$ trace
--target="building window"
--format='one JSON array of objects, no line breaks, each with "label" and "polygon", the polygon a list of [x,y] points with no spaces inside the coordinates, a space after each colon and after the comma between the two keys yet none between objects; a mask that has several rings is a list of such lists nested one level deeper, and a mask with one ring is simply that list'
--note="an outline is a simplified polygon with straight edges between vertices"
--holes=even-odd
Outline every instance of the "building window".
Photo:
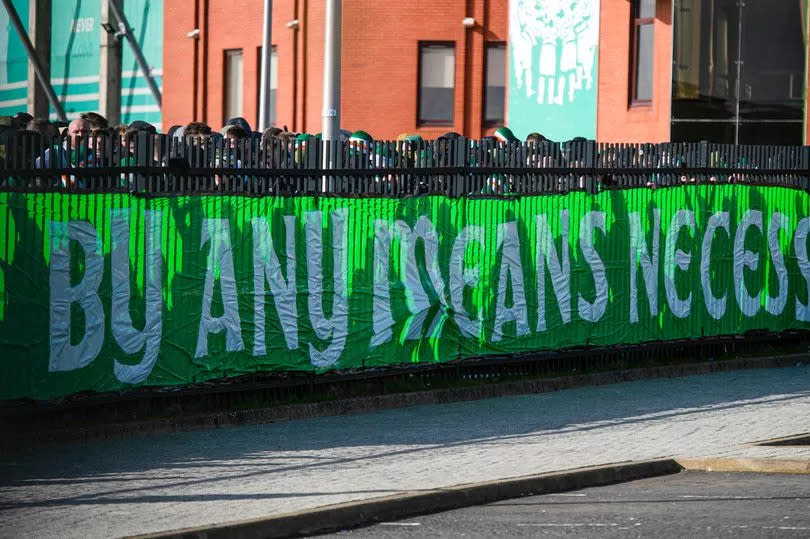
[{"label": "building window", "polygon": [[[270,76],[270,126],[276,126],[277,116],[276,112],[278,77],[278,57],[277,46],[273,45],[271,51]],[[257,119],[256,126],[260,124],[258,116],[260,112],[261,84],[261,67],[263,47],[257,47],[257,71],[258,77],[256,88],[256,107]]]},{"label": "building window", "polygon": [[631,56],[631,103],[648,103],[652,102],[653,82],[654,23],[656,0],[632,0],[631,13]]},{"label": "building window", "polygon": [[224,107],[223,114],[226,121],[231,118],[243,116],[243,55],[241,49],[224,50]]},{"label": "building window", "polygon": [[506,52],[506,48],[504,43],[488,43],[486,47],[486,86],[484,100],[484,120],[485,124],[490,125],[503,124],[505,116],[505,78],[506,66],[505,62]]},{"label": "building window", "polygon": [[419,43],[419,73],[418,124],[431,124],[450,125],[453,121],[455,62],[455,46],[451,43]]},{"label": "building window", "polygon": [[805,96],[804,87],[807,46],[807,34],[804,27],[806,13],[803,2],[739,2],[731,0],[679,0],[675,4],[673,24],[673,59],[671,137],[672,142],[694,142],[705,140],[715,143],[742,144],[801,145],[805,129]]}]

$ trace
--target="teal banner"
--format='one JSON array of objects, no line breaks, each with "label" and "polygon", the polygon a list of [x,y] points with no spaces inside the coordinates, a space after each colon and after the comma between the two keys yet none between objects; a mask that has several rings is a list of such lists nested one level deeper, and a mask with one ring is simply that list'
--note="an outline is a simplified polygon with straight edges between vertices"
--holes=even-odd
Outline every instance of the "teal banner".
[{"label": "teal banner", "polygon": [[[69,118],[73,119],[81,113],[99,110],[100,36],[105,31],[101,26],[101,0],[59,0],[52,2],[51,13],[52,24],[50,69],[51,83]],[[10,115],[26,110],[28,59],[20,38],[10,23],[5,9],[0,9],[0,115]],[[163,26],[163,0],[128,0],[120,4],[159,87],[162,80]],[[149,91],[146,80],[138,66],[129,44],[122,40],[122,122],[129,123],[135,120],[144,120],[160,126],[161,120],[160,108]],[[27,29],[29,14],[29,0],[11,0]],[[51,118],[56,119],[53,109]]]},{"label": "teal banner", "polygon": [[508,124],[516,136],[523,139],[531,132],[538,132],[552,140],[563,141],[579,136],[589,139],[596,139],[596,128],[600,0],[571,0],[564,2],[541,0],[509,0],[509,55]]},{"label": "teal banner", "polygon": [[263,371],[284,370],[313,372],[448,361],[460,358],[587,345],[608,345],[742,333],[754,329],[810,329],[810,264],[808,250],[810,194],[789,188],[694,184],[656,190],[638,189],[496,199],[189,196],[144,198],[118,194],[0,193],[0,397],[49,399],[86,391],[113,391],[140,386],[181,385]]}]

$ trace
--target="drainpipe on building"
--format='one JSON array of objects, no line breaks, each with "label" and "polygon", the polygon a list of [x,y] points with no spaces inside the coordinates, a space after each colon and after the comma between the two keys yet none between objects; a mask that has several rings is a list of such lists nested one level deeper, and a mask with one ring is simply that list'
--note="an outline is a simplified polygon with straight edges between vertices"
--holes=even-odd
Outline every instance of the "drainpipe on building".
[{"label": "drainpipe on building", "polygon": [[342,0],[326,0],[326,9],[324,43],[324,67],[323,90],[322,125],[322,136],[324,141],[338,141],[340,136],[340,88],[341,66],[341,30]]},{"label": "drainpipe on building", "polygon": [[[335,169],[341,167],[340,156],[340,93],[341,71],[341,56],[342,0],[326,0],[324,47],[323,103],[322,110],[322,135],[324,148],[322,165],[324,169]],[[332,177],[322,176],[322,191],[327,192],[332,186]]]},{"label": "drainpipe on building", "polygon": [[260,93],[259,114],[259,123],[258,130],[261,132],[270,127],[271,120],[270,116],[271,102],[271,69],[272,47],[272,0],[264,0],[263,38],[262,47]]}]

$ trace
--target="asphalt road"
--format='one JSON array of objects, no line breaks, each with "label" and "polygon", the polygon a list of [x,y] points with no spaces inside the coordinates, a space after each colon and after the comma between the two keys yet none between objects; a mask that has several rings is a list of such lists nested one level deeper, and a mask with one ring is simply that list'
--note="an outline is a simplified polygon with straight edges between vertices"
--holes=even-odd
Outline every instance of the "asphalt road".
[{"label": "asphalt road", "polygon": [[330,537],[396,538],[413,537],[572,537],[598,538],[611,537],[699,538],[708,537],[750,538],[773,537],[810,538],[810,475],[743,474],[683,472],[678,474],[573,492],[513,499],[487,505],[467,508],[340,532]]}]

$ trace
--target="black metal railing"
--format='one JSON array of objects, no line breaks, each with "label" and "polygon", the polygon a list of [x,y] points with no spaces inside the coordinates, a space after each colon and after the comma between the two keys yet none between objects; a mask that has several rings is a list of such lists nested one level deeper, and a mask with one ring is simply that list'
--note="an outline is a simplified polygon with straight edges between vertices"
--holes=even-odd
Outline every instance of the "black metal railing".
[{"label": "black metal railing", "polygon": [[0,191],[121,192],[144,196],[173,194],[216,193],[261,196],[269,195],[370,196],[400,197],[426,195],[477,197],[504,197],[640,187],[659,188],[691,183],[737,183],[784,186],[810,191],[810,146],[744,146],[706,143],[617,144],[578,140],[564,143],[501,143],[491,139],[474,140],[462,138],[427,141],[325,142],[313,136],[292,141],[209,137],[176,138],[165,135],[140,134],[132,137],[103,136],[45,139],[34,133],[21,133],[0,142]]}]

